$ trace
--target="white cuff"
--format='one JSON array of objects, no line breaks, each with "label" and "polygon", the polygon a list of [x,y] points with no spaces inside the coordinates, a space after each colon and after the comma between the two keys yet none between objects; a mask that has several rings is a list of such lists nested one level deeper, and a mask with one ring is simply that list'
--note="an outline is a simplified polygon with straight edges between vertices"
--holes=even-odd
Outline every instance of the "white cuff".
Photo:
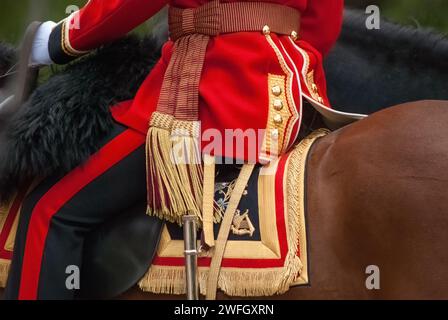
[{"label": "white cuff", "polygon": [[48,47],[50,35],[52,31],[57,24],[52,21],[47,21],[40,26],[36,33],[36,35],[33,43],[32,50],[30,65],[32,66],[47,65],[53,64],[53,61],[51,60]]}]

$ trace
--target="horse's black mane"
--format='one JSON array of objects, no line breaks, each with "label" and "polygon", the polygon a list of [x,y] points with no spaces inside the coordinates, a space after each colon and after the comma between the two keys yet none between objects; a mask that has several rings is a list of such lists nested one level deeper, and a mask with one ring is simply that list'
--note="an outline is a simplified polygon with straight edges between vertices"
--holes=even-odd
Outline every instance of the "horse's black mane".
[{"label": "horse's black mane", "polygon": [[325,67],[327,78],[327,87],[330,100],[335,108],[344,111],[369,114],[387,107],[407,102],[427,99],[438,100],[448,100],[448,91],[445,86],[448,81],[448,38],[429,29],[416,28],[409,26],[401,26],[382,19],[380,30],[368,30],[366,26],[367,15],[360,11],[354,10],[346,10],[342,34],[335,47],[325,59]]},{"label": "horse's black mane", "polygon": [[401,25],[382,19],[380,30],[368,30],[365,25],[367,16],[361,11],[349,9],[345,11],[343,30],[339,42],[346,43],[362,48],[370,48],[364,52],[371,55],[382,54],[386,54],[397,59],[407,60],[408,62],[413,64],[417,60],[423,63],[434,65],[448,66],[448,37],[431,29]]}]

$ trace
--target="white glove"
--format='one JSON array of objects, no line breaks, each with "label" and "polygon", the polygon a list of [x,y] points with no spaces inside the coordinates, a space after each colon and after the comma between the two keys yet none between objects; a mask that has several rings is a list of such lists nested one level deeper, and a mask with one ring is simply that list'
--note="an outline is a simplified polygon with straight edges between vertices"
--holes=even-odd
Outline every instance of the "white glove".
[{"label": "white glove", "polygon": [[32,48],[30,66],[36,66],[49,65],[54,64],[50,57],[49,50],[49,41],[50,35],[52,31],[57,24],[52,21],[47,21],[40,26],[36,33]]}]

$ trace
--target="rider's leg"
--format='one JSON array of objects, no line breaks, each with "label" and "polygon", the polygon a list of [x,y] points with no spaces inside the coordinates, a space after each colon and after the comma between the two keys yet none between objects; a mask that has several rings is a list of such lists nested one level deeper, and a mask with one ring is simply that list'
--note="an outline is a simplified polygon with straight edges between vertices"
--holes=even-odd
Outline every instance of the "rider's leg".
[{"label": "rider's leg", "polygon": [[28,197],[23,206],[10,275],[5,295],[6,299],[73,299],[76,291],[67,288],[66,281],[71,274],[66,273],[71,266],[81,269],[83,245],[84,239],[87,233],[110,217],[121,214],[136,203],[146,200],[145,136],[133,130],[116,125],[112,134],[104,143],[102,148],[85,163],[63,177],[51,177],[42,182]]}]

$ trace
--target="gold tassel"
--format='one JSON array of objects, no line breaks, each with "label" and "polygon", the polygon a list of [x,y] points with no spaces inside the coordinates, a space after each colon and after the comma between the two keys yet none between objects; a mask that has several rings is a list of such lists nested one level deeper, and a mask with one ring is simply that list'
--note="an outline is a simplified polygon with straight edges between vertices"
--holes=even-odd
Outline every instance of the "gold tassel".
[{"label": "gold tassel", "polygon": [[181,189],[179,188],[180,180],[177,174],[177,171],[171,159],[171,129],[174,119],[172,116],[155,112],[153,115],[147,137],[146,149],[147,157],[148,201],[148,214],[162,218],[172,222],[177,222],[177,214],[186,210],[183,203]]},{"label": "gold tassel", "polygon": [[200,148],[200,129],[198,122],[174,120],[173,116],[155,112],[152,117],[147,139],[147,154],[148,204],[148,214],[153,215],[171,222],[182,223],[182,216],[186,214],[194,214],[202,221],[201,208],[202,210],[203,171]]},{"label": "gold tassel", "polygon": [[182,185],[185,189],[189,208],[188,213],[198,216],[200,223],[202,219],[203,183],[203,175],[204,175],[200,145],[200,123],[196,121],[181,121],[175,120],[174,122],[172,134],[173,146],[173,161],[177,163],[176,167],[181,178]]}]

